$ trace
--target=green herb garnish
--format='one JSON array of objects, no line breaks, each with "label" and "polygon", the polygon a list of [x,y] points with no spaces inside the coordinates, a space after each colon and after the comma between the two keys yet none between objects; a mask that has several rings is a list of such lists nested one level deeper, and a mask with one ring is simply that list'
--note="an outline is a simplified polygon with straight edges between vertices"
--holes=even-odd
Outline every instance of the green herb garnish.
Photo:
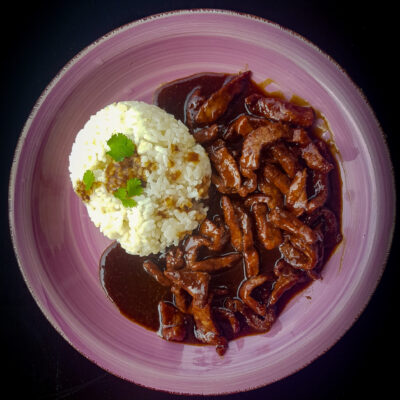
[{"label": "green herb garnish", "polygon": [[119,188],[113,193],[116,198],[120,199],[124,207],[130,208],[137,206],[137,202],[131,197],[140,195],[142,193],[143,189],[141,181],[138,178],[128,179],[126,188],[124,187]]},{"label": "green herb garnish", "polygon": [[142,183],[140,179],[136,178],[132,178],[134,179],[129,179],[127,182],[127,195],[130,197],[135,196],[139,196],[143,191]]},{"label": "green herb garnish", "polygon": [[127,190],[126,188],[119,188],[114,192],[114,196],[119,199],[120,199],[124,207],[126,207],[130,208],[136,206],[137,206],[137,202],[133,199],[129,198],[128,199]]},{"label": "green herb garnish", "polygon": [[95,180],[95,178],[94,173],[90,170],[86,170],[83,176],[83,180],[82,180],[85,186],[85,190],[88,191],[90,190]]},{"label": "green herb garnish", "polygon": [[112,134],[111,138],[107,141],[107,145],[111,148],[106,154],[110,155],[115,161],[119,162],[128,157],[132,156],[134,152],[135,148],[135,144],[125,135],[121,133]]}]

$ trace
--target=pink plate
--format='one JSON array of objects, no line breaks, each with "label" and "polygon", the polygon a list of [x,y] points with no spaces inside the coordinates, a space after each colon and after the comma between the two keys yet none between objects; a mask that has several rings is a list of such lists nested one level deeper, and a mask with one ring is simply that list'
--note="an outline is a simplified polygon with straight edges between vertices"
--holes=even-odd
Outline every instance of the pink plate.
[{"label": "pink plate", "polygon": [[[304,39],[274,24],[256,17],[225,11],[182,11],[158,15],[123,26],[102,38],[77,55],[53,80],[39,99],[23,130],[12,167],[9,199],[11,229],[16,253],[26,283],[44,314],[61,335],[82,354],[107,371],[141,385],[166,391],[191,394],[217,394],[249,390],[276,381],[302,368],[331,347],[349,328],[365,307],[382,274],[391,240],[394,221],[394,185],[389,154],[379,125],[361,93],[342,70],[328,57]],[[106,296],[99,282],[98,261],[108,242],[91,223],[84,207],[71,188],[68,172],[68,156],[76,134],[92,113],[114,101],[135,99],[151,102],[154,90],[162,83],[194,73],[208,71],[236,72],[247,67],[252,70],[256,81],[272,78],[285,93],[295,93],[323,112],[329,122],[339,153],[343,186],[343,231],[345,239],[325,268],[323,280],[316,282],[287,306],[270,333],[232,341],[225,357],[220,358],[213,347],[191,346],[163,341],[153,332],[148,331],[126,319]]]}]

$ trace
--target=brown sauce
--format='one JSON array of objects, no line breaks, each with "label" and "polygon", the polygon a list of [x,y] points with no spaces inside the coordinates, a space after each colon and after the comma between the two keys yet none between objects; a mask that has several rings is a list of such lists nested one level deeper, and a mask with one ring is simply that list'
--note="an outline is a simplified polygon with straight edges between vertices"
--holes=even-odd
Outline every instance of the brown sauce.
[{"label": "brown sauce", "polygon": [[143,268],[143,262],[145,258],[127,254],[115,241],[103,254],[100,261],[100,277],[104,288],[111,299],[118,307],[122,314],[149,329],[156,331],[159,324],[157,307],[159,300],[171,300],[172,296],[169,289],[158,284]]},{"label": "brown sauce", "polygon": [[[127,254],[118,244],[114,243],[102,255],[100,263],[100,276],[102,285],[110,298],[126,317],[148,329],[155,331],[159,330],[159,316],[157,306],[160,301],[174,302],[169,287],[162,286],[142,268],[144,259],[150,259],[159,265],[165,267],[165,253],[143,258]],[[207,97],[220,88],[232,76],[227,74],[203,73],[169,83],[159,88],[154,95],[154,103],[185,123],[185,107],[188,96],[196,87],[201,87],[202,94]],[[246,277],[244,272],[243,261],[241,260],[232,267],[222,272],[212,274],[210,289],[223,286],[228,288],[228,294],[220,297],[215,296],[213,303],[222,306],[226,296],[237,297],[239,287]],[[336,214],[340,227],[341,205],[341,182],[338,165],[327,145],[327,152],[323,155],[336,167],[329,173],[329,196],[325,205]],[[251,81],[246,89],[232,101],[226,113],[218,121],[218,125],[227,125],[235,118],[246,111],[244,105],[244,98],[254,93],[266,95],[260,86]],[[260,273],[273,274],[273,269],[277,260],[282,257],[278,249],[267,251],[259,243],[255,244],[260,256]],[[211,220],[217,215],[223,215],[220,204],[221,194],[211,184],[208,203],[209,209],[207,218]],[[313,279],[307,279],[288,291],[280,298],[277,308],[278,315],[291,299],[311,283]],[[336,242],[325,242],[324,246],[322,266],[325,264],[337,246]],[[200,344],[194,337],[193,332],[189,328],[189,334],[185,340],[186,343],[195,343]],[[235,336],[241,336],[256,333],[248,327]],[[224,248],[223,253],[235,251],[229,242]],[[221,322],[221,328],[230,340],[229,329]],[[294,99],[296,104],[307,104],[296,95]],[[206,257],[208,250],[202,249],[199,258]],[[242,201],[238,195],[236,201]],[[230,148],[234,151],[235,143]]]}]

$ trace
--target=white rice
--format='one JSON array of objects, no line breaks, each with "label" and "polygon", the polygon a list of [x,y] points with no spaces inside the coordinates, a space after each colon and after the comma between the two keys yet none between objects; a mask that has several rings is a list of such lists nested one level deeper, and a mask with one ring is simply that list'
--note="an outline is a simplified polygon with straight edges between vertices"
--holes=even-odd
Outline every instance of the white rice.
[{"label": "white rice", "polygon": [[[69,161],[70,178],[75,191],[86,170],[94,171],[96,183],[89,201],[85,202],[90,218],[106,237],[117,240],[128,253],[144,256],[162,251],[170,245],[177,245],[184,235],[193,231],[204,218],[207,211],[201,200],[207,197],[211,174],[210,162],[204,148],[197,144],[185,125],[158,107],[141,102],[129,101],[111,104],[93,115],[78,134],[72,148]],[[125,208],[119,199],[106,189],[106,166],[112,159],[105,153],[110,150],[107,142],[114,133],[122,133],[132,140],[136,146],[135,153],[140,156],[140,162],[144,170],[144,189],[142,195],[133,198],[139,203],[136,207]],[[187,161],[188,155],[198,153],[198,162]]]}]

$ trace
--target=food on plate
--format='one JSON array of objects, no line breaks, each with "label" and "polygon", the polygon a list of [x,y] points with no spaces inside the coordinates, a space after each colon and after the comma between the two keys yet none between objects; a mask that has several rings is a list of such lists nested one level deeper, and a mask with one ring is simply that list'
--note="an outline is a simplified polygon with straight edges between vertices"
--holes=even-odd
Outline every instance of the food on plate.
[{"label": "food on plate", "polygon": [[91,220],[107,237],[117,240],[129,254],[147,255],[160,252],[170,245],[177,245],[184,236],[192,232],[205,217],[207,212],[204,202],[208,195],[211,172],[210,162],[203,147],[197,143],[184,124],[156,106],[141,102],[129,101],[110,104],[93,115],[78,134],[72,148],[69,166],[71,181],[76,192],[85,203]]},{"label": "food on plate", "polygon": [[[76,150],[91,151],[90,156],[80,157],[86,161],[77,167],[71,158],[71,177],[77,191],[88,206],[89,215],[101,226],[113,226],[106,232],[119,240],[106,249],[100,261],[101,281],[106,292],[123,314],[141,325],[158,333],[165,340],[185,343],[215,345],[218,354],[223,355],[227,350],[229,341],[241,336],[269,331],[277,317],[289,300],[313,281],[320,278],[323,267],[341,240],[341,183],[339,169],[330,145],[317,134],[320,115],[310,105],[288,100],[284,96],[270,95],[254,82],[250,70],[239,74],[203,73],[183,78],[161,86],[154,95],[154,107],[139,103],[118,103],[99,118],[91,118],[92,127],[83,129],[92,132],[86,139],[78,136]],[[162,223],[150,225],[150,231],[141,229],[147,215],[143,210],[138,229],[135,224],[139,207],[150,208]],[[171,214],[193,212],[193,217],[182,217],[180,228],[171,227]],[[106,224],[101,225],[104,207],[109,207],[115,213]],[[115,133],[124,135],[134,143],[134,150],[128,149],[124,137],[115,137]],[[169,185],[159,185],[157,194],[151,183],[168,180]],[[155,125],[157,133],[149,140],[147,130]],[[110,168],[124,171],[121,176],[114,172],[106,176]],[[127,221],[116,224],[128,211]],[[135,206],[124,207],[123,202],[134,202]],[[183,175],[176,182],[167,177]],[[167,123],[154,123],[153,119],[171,121]],[[165,202],[165,196],[175,199],[172,203]],[[121,161],[109,159],[115,157],[125,157]],[[159,126],[171,126],[169,131]],[[123,113],[114,108],[124,107]]]}]

